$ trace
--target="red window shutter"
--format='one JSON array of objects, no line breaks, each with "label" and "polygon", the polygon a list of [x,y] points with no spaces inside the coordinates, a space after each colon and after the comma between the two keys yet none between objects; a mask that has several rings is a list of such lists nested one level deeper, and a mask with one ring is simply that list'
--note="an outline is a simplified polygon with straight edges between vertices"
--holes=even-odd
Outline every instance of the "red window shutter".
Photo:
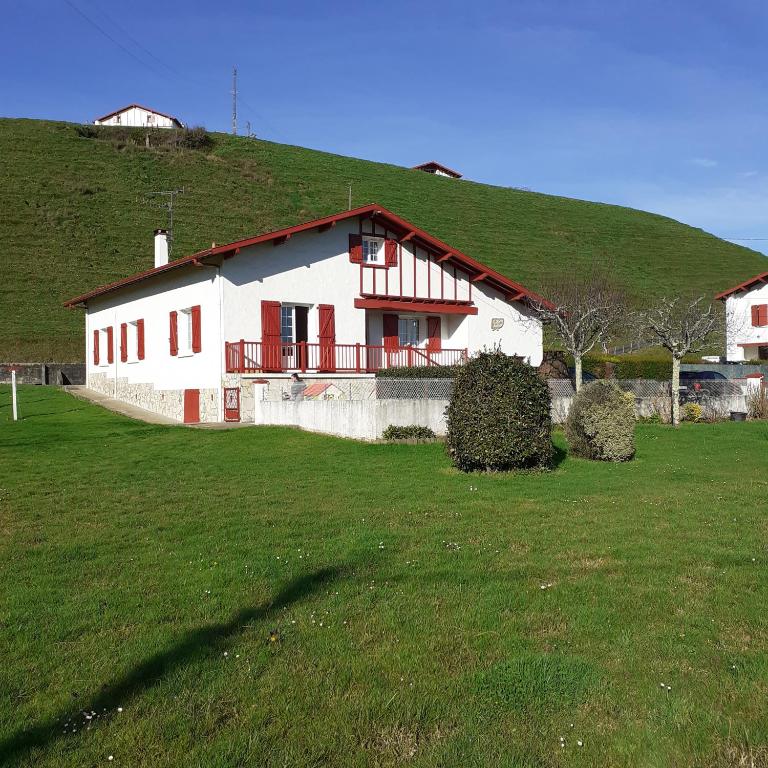
[{"label": "red window shutter", "polygon": [[351,263],[362,263],[362,235],[358,234],[349,234],[349,258]]},{"label": "red window shutter", "polygon": [[127,326],[127,323],[122,323],[120,327],[120,356],[121,362],[126,362],[128,358]]},{"label": "red window shutter", "polygon": [[139,319],[137,322],[137,356],[138,360],[143,360],[145,357],[145,348],[144,325],[144,319]]},{"label": "red window shutter", "polygon": [[756,327],[760,325],[760,305],[752,305],[751,310],[751,314],[752,326]]},{"label": "red window shutter", "polygon": [[427,349],[432,352],[437,352],[441,351],[441,318],[436,316],[431,316],[427,318]]},{"label": "red window shutter", "polygon": [[192,324],[192,349],[193,353],[201,352],[201,307],[198,305],[191,308]]},{"label": "red window shutter", "polygon": [[332,372],[336,370],[335,351],[335,343],[336,339],[335,330],[335,306],[322,304],[318,306],[319,314],[319,324],[320,370],[328,372]]},{"label": "red window shutter", "polygon": [[393,239],[385,239],[385,266],[390,267],[397,266],[398,260],[398,242]]},{"label": "red window shutter", "polygon": [[107,329],[107,362],[111,365],[114,361],[114,342],[113,327],[109,326]]},{"label": "red window shutter", "polygon": [[398,315],[392,314],[383,314],[383,344],[385,351],[389,351],[396,350],[399,346],[399,320]]},{"label": "red window shutter", "polygon": [[94,329],[93,334],[93,361],[94,365],[99,365],[100,360],[99,353],[99,331]]},{"label": "red window shutter", "polygon": [[178,313],[175,311],[171,311],[169,316],[170,322],[169,336],[170,348],[170,354],[175,357],[178,353],[178,319],[177,321]]},{"label": "red window shutter", "polygon": [[280,321],[280,303],[273,301],[261,301],[262,340],[262,370],[270,372],[278,372],[282,370],[281,336]]},{"label": "red window shutter", "polygon": [[768,304],[764,304],[759,306],[759,320],[758,324],[762,327],[768,325]]}]

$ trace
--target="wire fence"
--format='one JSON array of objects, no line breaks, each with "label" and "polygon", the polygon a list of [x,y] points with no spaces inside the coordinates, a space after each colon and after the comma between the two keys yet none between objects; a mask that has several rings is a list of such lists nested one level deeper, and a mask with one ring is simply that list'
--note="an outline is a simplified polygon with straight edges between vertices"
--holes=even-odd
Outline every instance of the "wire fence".
[{"label": "wire fence", "polygon": [[[453,389],[453,378],[375,378],[354,380],[319,381],[309,384],[304,391],[302,399],[309,400],[425,399],[450,400]],[[735,381],[702,379],[693,381],[687,380],[681,383],[680,396],[681,402],[705,402],[720,399],[724,400],[741,397],[745,394],[743,387]],[[625,392],[631,393],[637,401],[671,398],[671,382],[642,379],[629,380],[610,380]],[[568,379],[548,379],[547,383],[552,400],[571,400],[575,395],[574,384]],[[286,384],[277,399],[290,399],[290,385]]]}]

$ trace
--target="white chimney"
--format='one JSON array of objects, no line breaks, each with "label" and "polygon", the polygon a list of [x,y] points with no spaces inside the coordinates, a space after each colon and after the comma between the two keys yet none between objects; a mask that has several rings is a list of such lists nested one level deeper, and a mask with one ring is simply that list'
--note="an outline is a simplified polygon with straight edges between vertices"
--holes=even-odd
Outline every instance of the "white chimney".
[{"label": "white chimney", "polygon": [[164,229],[156,229],[154,235],[154,266],[157,267],[168,264],[169,259],[168,246],[168,230]]}]

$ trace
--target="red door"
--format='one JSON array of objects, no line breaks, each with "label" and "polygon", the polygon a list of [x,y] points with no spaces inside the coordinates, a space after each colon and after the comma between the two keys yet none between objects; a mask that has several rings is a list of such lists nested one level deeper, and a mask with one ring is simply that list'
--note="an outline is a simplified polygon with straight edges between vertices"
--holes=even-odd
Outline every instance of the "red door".
[{"label": "red door", "polygon": [[262,370],[266,372],[280,372],[282,368],[280,313],[280,303],[272,301],[261,301],[262,338]]},{"label": "red door", "polygon": [[326,305],[322,304],[318,306],[319,312],[319,343],[320,361],[319,370],[325,372],[333,372],[336,370],[335,349],[335,310],[333,305]]},{"label": "red door", "polygon": [[399,320],[398,315],[392,314],[383,314],[383,344],[387,367],[391,367],[398,364],[399,335]]},{"label": "red door", "polygon": [[434,353],[439,353],[441,350],[441,318],[438,316],[431,316],[427,318],[427,352],[428,364],[432,364],[434,357]]},{"label": "red door", "polygon": [[200,402],[200,393],[199,389],[184,389],[184,423],[199,423],[200,419]]},{"label": "red door", "polygon": [[224,420],[228,422],[240,422],[240,388],[224,388]]}]

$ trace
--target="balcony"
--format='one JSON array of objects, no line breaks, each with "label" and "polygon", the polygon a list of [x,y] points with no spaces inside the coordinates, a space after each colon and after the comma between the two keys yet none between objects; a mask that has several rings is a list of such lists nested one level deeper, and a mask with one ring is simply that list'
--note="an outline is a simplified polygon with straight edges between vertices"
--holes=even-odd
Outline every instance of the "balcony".
[{"label": "balcony", "polygon": [[414,367],[459,365],[467,361],[467,349],[450,349],[432,350],[414,347],[397,347],[356,344],[283,343],[277,344],[242,340],[238,342],[225,342],[226,369],[228,373],[310,372],[333,373],[369,373],[392,367]]}]

